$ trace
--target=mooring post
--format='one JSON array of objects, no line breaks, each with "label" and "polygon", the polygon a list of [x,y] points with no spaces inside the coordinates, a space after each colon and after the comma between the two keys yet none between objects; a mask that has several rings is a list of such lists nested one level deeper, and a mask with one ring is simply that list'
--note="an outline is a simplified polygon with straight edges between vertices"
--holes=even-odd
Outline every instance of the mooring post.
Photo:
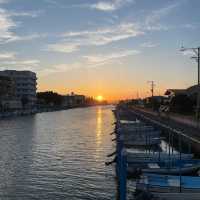
[{"label": "mooring post", "polygon": [[172,143],[171,145],[172,147],[172,156],[174,152],[174,133],[172,131],[172,141],[171,139]]},{"label": "mooring post", "polygon": [[120,165],[119,181],[119,194],[120,200],[126,200],[127,192],[126,190],[127,186],[127,161],[125,148],[124,150],[123,148],[120,154],[121,159],[119,160],[121,160]]},{"label": "mooring post", "polygon": [[181,152],[182,154],[182,143],[181,138],[182,140],[181,135],[179,132],[179,157],[180,161],[179,166],[179,180],[180,184],[179,191],[181,194],[182,190],[182,170],[181,172],[182,168],[181,170],[182,157]]},{"label": "mooring post", "polygon": [[121,157],[121,152],[123,148],[123,135],[119,132],[117,136],[117,164],[116,168],[117,172],[117,176],[119,177],[120,171],[120,163],[122,162]]}]

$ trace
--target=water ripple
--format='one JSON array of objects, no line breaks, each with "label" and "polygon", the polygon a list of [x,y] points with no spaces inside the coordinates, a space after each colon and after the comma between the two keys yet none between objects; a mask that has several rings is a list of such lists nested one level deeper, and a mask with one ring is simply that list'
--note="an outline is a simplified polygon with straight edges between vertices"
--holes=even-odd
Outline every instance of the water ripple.
[{"label": "water ripple", "polygon": [[112,167],[105,167],[104,163],[106,158],[106,155],[113,151],[114,147],[111,143],[111,137],[109,134],[113,129],[112,123],[114,119],[111,111],[111,107],[106,106],[104,107],[95,107],[91,108],[75,109],[64,111],[48,113],[41,113],[34,116],[22,117],[5,120],[0,121],[1,132],[0,135],[0,199],[11,200],[27,200],[31,199],[52,200],[62,199],[71,200],[83,199],[90,200],[96,199],[103,200],[115,199],[115,188],[114,171]]}]

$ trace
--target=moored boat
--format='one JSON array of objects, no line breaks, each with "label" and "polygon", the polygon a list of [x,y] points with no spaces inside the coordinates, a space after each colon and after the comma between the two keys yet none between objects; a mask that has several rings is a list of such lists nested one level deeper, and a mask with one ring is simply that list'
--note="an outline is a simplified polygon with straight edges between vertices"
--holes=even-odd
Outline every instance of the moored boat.
[{"label": "moored boat", "polygon": [[[166,160],[164,161],[175,160],[179,160],[180,158],[180,154],[176,153],[177,154],[171,154],[169,155],[168,153],[162,152],[145,153],[139,152],[132,152],[131,150],[127,150],[127,162],[131,163],[132,162],[146,162],[155,161],[159,161]],[[189,160],[193,158],[193,154],[187,154],[181,153],[181,160]]]},{"label": "moored boat", "polygon": [[141,179],[137,182],[136,186],[136,190],[139,191],[159,192],[160,193],[169,193],[174,192],[174,193],[178,192],[191,193],[200,193],[200,177],[196,176],[178,176],[166,175],[148,174],[144,174]]},{"label": "moored boat", "polygon": [[200,168],[200,160],[171,160],[167,161],[153,162],[135,163],[128,163],[128,169],[127,167],[128,174],[132,174],[132,175],[140,173],[148,173],[161,174],[178,175],[181,173],[182,175],[186,175],[197,174],[197,173]]}]

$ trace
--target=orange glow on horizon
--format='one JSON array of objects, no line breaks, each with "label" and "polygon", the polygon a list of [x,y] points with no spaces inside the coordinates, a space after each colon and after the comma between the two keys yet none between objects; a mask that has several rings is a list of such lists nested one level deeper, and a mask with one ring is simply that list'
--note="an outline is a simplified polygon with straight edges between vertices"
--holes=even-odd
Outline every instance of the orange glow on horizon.
[{"label": "orange glow on horizon", "polygon": [[[151,96],[151,94],[148,86],[144,85],[138,86],[138,88],[128,88],[124,89],[124,88],[109,87],[102,87],[101,89],[88,87],[88,88],[79,86],[79,88],[75,87],[71,87],[70,90],[59,86],[55,86],[40,84],[42,85],[39,85],[38,91],[53,91],[63,95],[69,94],[73,92],[76,94],[80,94],[84,95],[88,97],[94,97],[97,101],[101,102],[101,101],[105,100],[109,102],[114,102],[114,101],[130,99],[143,98],[150,96]],[[161,87],[160,88],[156,88],[155,93],[155,95],[163,95],[167,88]]]}]

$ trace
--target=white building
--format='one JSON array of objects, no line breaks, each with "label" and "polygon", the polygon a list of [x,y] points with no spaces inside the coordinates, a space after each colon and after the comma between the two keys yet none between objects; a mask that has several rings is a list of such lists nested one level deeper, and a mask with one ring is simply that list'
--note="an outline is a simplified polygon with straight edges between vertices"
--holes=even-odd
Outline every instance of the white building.
[{"label": "white building", "polygon": [[36,74],[36,73],[29,71],[25,71],[7,70],[3,70],[5,71],[0,71],[0,76],[6,76],[12,79],[14,83],[14,94],[16,98],[22,102],[22,105],[32,107],[35,105],[37,99],[36,98],[36,94],[37,84],[36,79],[37,81]]}]

